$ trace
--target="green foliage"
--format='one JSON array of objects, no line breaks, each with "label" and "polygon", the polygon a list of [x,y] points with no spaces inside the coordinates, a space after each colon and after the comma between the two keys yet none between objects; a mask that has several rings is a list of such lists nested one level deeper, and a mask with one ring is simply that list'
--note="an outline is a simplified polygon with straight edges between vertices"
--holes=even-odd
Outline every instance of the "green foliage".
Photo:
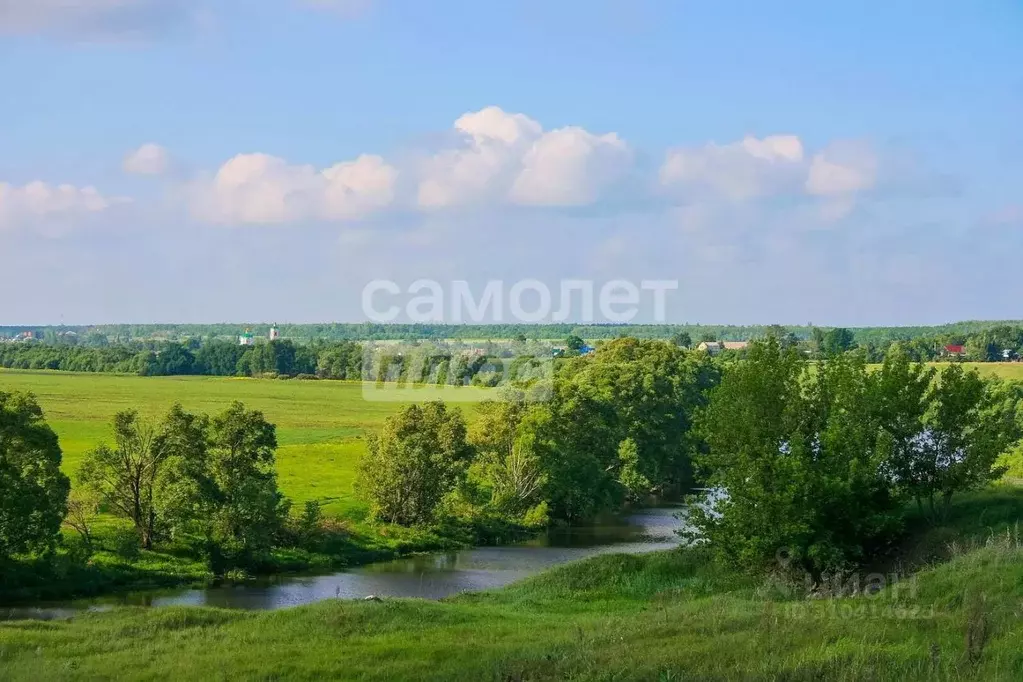
[{"label": "green foliage", "polygon": [[548,400],[527,402],[521,393],[482,403],[468,439],[477,454],[464,482],[448,502],[448,511],[458,517],[494,516],[533,526],[544,518],[554,521],[585,521],[603,513],[619,511],[626,502],[638,502],[653,494],[673,496],[693,485],[691,458],[704,444],[692,431],[693,415],[706,401],[706,390],[718,380],[718,371],[705,354],[691,354],[667,342],[617,339],[603,345],[594,356],[568,359],[555,379]]},{"label": "green foliage", "polygon": [[[946,514],[952,495],[958,492],[979,488],[1000,477],[1006,470],[995,466],[997,459],[1021,438],[1017,416],[1019,399],[1009,387],[980,378],[976,371],[967,371],[959,364],[951,364],[942,371],[928,393],[928,409],[923,418],[922,429],[910,453],[909,475],[899,481],[916,500],[927,500],[932,514]],[[941,508],[935,509],[936,497],[942,500]]]},{"label": "green foliage", "polygon": [[625,489],[628,500],[634,502],[642,501],[650,492],[652,487],[650,482],[640,471],[640,461],[638,449],[635,441],[631,438],[627,438],[620,443],[618,448],[619,468],[619,481]]},{"label": "green foliage", "polygon": [[705,353],[689,353],[666,342],[625,338],[607,342],[590,362],[579,362],[571,378],[582,390],[607,404],[613,416],[612,428],[616,431],[615,445],[625,439],[634,440],[638,453],[637,472],[650,482],[651,491],[668,496],[688,490],[695,484],[692,468],[692,457],[702,446],[702,441],[692,432],[693,417],[706,403],[707,391],[719,381],[719,371]]},{"label": "green foliage", "polygon": [[820,351],[827,356],[831,356],[843,353],[855,347],[855,339],[853,334],[850,330],[843,328],[834,328],[825,333],[822,337]]},{"label": "green foliage", "polygon": [[28,394],[0,392],[0,560],[19,554],[52,551],[65,513],[70,485],[68,479],[60,470],[61,452],[56,435],[44,420],[43,413],[33,397]]},{"label": "green foliage", "polygon": [[86,455],[78,475],[80,484],[98,494],[106,508],[131,522],[142,547],[151,549],[164,519],[156,493],[156,484],[170,454],[163,436],[155,424],[140,418],[135,410],[127,410],[116,414],[113,421],[114,448],[102,443]]},{"label": "green foliage", "polygon": [[164,433],[172,458],[163,482],[162,491],[172,529],[181,536],[195,539],[214,570],[218,572],[235,565],[253,566],[265,561],[287,516],[289,505],[278,490],[275,466],[276,430],[258,411],[250,411],[238,402],[212,419],[187,413],[179,406],[173,407],[165,422]]},{"label": "green foliage", "polygon": [[811,368],[797,351],[783,348],[774,339],[752,345],[746,361],[729,367],[702,421],[710,449],[699,461],[710,473],[709,484],[724,491],[728,497],[712,507],[695,508],[692,518],[701,535],[724,558],[750,569],[760,569],[780,559],[795,562],[815,576],[878,557],[895,537],[903,520],[902,501],[906,496],[929,501],[933,516],[937,497],[946,509],[954,493],[978,487],[1002,475],[993,462],[1017,439],[1016,396],[955,364],[947,367],[935,382],[933,371],[911,363],[906,353],[897,347],[879,370],[869,373],[860,354],[836,354]]},{"label": "green foliage", "polygon": [[685,331],[681,331],[674,334],[671,339],[672,343],[677,346],[685,348],[690,348],[693,344],[691,335]]},{"label": "green foliage", "polygon": [[199,548],[215,570],[238,563],[251,564],[266,559],[289,508],[277,486],[274,452],[277,446],[275,428],[257,411],[247,411],[238,401],[214,419],[185,412],[180,405],[174,405],[160,424],[143,421],[135,411],[119,412],[114,419],[115,448],[100,445],[85,457],[79,476],[83,488],[96,494],[107,509],[131,522],[139,545],[148,551],[165,534],[198,540]]},{"label": "green foliage", "polygon": [[519,428],[528,408],[522,395],[514,392],[501,400],[488,400],[478,405],[477,416],[468,432],[467,442],[475,449],[475,459],[468,471],[468,485],[473,489],[461,491],[463,498],[476,501],[494,513],[519,520],[532,512],[529,525],[537,525],[541,513],[532,510],[541,502],[540,495],[546,483],[546,477],[539,460],[527,443],[519,439]]},{"label": "green foliage", "polygon": [[384,521],[410,526],[432,523],[440,500],[461,481],[472,459],[472,451],[466,441],[466,427],[460,411],[448,408],[440,401],[406,407],[387,419],[380,436],[370,438],[368,452],[360,464],[357,488],[370,504],[373,514]]},{"label": "green foliage", "polygon": [[897,501],[887,488],[872,410],[873,388],[861,359],[847,355],[833,356],[810,375],[800,354],[793,348],[784,349],[774,338],[751,345],[746,361],[731,366],[713,394],[703,424],[710,450],[699,461],[710,473],[708,484],[728,494],[712,508],[696,507],[692,518],[701,535],[720,556],[749,569],[761,569],[779,560],[796,562],[815,576],[866,556],[892,537],[898,525]]},{"label": "green foliage", "polygon": [[567,350],[578,353],[585,345],[585,341],[577,335],[572,334],[567,337],[564,342]]}]

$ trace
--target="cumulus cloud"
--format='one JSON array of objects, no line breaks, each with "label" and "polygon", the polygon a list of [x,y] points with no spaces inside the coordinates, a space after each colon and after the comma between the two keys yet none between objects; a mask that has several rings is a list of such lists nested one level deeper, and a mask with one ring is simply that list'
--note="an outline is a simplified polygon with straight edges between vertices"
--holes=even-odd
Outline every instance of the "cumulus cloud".
[{"label": "cumulus cloud", "polygon": [[[218,168],[187,181],[185,197],[191,214],[203,222],[226,224],[265,224],[360,221],[390,209],[418,209],[435,215],[462,207],[577,207],[611,203],[620,206],[663,206],[665,195],[679,205],[738,204],[773,196],[804,197],[803,207],[822,226],[846,218],[859,204],[860,196],[878,184],[879,159],[870,146],[857,142],[838,142],[808,153],[798,135],[785,134],[746,138],[730,143],[668,149],[658,170],[636,164],[632,148],[615,133],[594,133],[576,125],[548,130],[531,117],[491,106],[461,115],[441,145],[425,154],[400,154],[393,161],[367,154],[323,168],[293,162],[264,153],[239,153]],[[165,175],[171,166],[169,151],[151,142],[127,154],[122,165],[127,173]]]},{"label": "cumulus cloud", "polygon": [[120,197],[106,197],[93,186],[78,187],[68,184],[53,185],[40,181],[34,181],[21,186],[15,186],[8,183],[0,183],[0,228],[9,228],[37,224],[43,225],[55,223],[64,223],[77,220],[89,214],[96,214],[106,210],[117,204],[126,203],[127,199]]},{"label": "cumulus cloud", "polygon": [[879,159],[870,145],[849,141],[835,142],[808,157],[800,137],[792,135],[775,135],[760,139],[749,136],[740,141],[726,145],[708,144],[701,147],[673,149],[668,152],[660,169],[659,178],[661,186],[667,190],[705,198],[708,194],[734,201],[744,201],[768,196],[804,194],[828,200],[820,214],[828,222],[848,215],[854,205],[856,196],[874,188],[878,180]]},{"label": "cumulus cloud", "polygon": [[749,135],[739,142],[723,145],[711,143],[700,147],[670,149],[660,169],[659,179],[662,186],[671,190],[690,190],[703,193],[709,192],[733,200],[744,200],[787,191],[798,184],[804,169],[804,147],[799,137],[792,135],[775,135],[759,139]]},{"label": "cumulus cloud", "polygon": [[441,150],[426,161],[420,170],[417,198],[419,207],[431,209],[487,202],[507,202],[526,205],[573,206],[594,203],[602,191],[627,172],[631,163],[631,153],[626,144],[614,134],[596,135],[578,127],[566,127],[545,132],[540,123],[521,113],[507,113],[495,105],[461,116],[453,125],[462,142],[453,149]]},{"label": "cumulus cloud", "polygon": [[515,203],[537,205],[584,205],[594,203],[602,192],[624,174],[631,162],[631,152],[625,143],[614,133],[597,136],[577,127],[569,127],[549,132],[535,141],[522,160],[522,168],[510,190],[510,197]]},{"label": "cumulus cloud", "polygon": [[269,224],[308,220],[357,220],[388,205],[393,201],[397,170],[378,156],[362,155],[353,161],[340,163],[319,171],[311,165],[293,165],[280,158],[264,154],[239,154],[223,164],[211,180],[197,182],[194,188],[193,212],[198,218],[211,222],[230,224]]},{"label": "cumulus cloud", "polygon": [[186,23],[196,15],[191,0],[0,0],[0,33],[19,34],[52,34],[83,38],[133,36],[145,35]]},{"label": "cumulus cloud", "polygon": [[834,144],[813,156],[805,186],[807,193],[820,196],[852,195],[872,188],[877,180],[878,160],[872,149],[865,145],[849,142]]},{"label": "cumulus cloud", "polygon": [[170,168],[170,158],[166,148],[154,143],[147,143],[134,150],[125,156],[122,166],[126,173],[144,175],[162,175]]}]

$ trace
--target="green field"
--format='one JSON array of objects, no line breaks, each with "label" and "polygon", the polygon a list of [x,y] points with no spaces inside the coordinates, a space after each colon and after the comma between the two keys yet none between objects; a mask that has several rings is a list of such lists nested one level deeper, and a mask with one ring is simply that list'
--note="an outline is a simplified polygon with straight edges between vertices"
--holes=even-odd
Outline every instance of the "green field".
[{"label": "green field", "polygon": [[1,370],[0,390],[30,391],[36,395],[48,422],[59,436],[64,455],[64,468],[72,477],[86,452],[102,441],[111,439],[111,419],[117,411],[133,408],[150,417],[160,417],[177,401],[189,410],[210,413],[219,412],[238,399],[249,408],[262,410],[269,421],[276,424],[280,446],[276,458],[283,492],[298,503],[313,499],[327,502],[324,512],[335,514],[353,510],[357,505],[351,493],[355,467],[365,448],[365,436],[379,428],[386,416],[396,411],[398,403],[364,400],[361,383],[334,381],[291,381],[212,377],[139,377],[122,375]]}]

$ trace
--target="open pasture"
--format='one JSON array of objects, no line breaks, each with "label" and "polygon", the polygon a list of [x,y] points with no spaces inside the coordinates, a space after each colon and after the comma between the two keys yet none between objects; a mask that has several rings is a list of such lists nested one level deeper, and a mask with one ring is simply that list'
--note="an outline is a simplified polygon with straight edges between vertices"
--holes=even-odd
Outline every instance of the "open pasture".
[{"label": "open pasture", "polygon": [[57,431],[64,454],[63,468],[73,478],[85,453],[101,441],[111,441],[111,419],[117,411],[132,408],[149,417],[159,418],[177,401],[187,410],[215,414],[238,399],[249,408],[263,411],[268,420],[276,424],[279,443],[277,458],[280,485],[284,493],[299,503],[312,499],[329,501],[324,512],[337,514],[358,506],[351,493],[356,464],[365,450],[365,436],[378,430],[386,416],[398,409],[399,403],[364,400],[362,386],[359,382],[282,380],[214,377],[139,377],[127,375],[0,370],[0,389],[34,392],[50,425]]}]

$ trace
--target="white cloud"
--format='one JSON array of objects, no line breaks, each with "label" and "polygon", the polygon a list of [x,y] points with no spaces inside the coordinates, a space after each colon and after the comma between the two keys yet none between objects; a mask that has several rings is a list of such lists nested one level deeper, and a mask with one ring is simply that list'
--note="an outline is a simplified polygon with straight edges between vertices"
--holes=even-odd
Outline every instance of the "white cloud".
[{"label": "white cloud", "polygon": [[855,194],[872,188],[877,181],[878,163],[876,155],[868,146],[851,142],[835,143],[813,156],[805,186],[807,193],[819,196],[839,196]]},{"label": "white cloud", "polygon": [[193,212],[198,218],[210,222],[233,224],[269,224],[308,220],[347,220],[361,218],[390,204],[393,200],[397,171],[378,156],[362,155],[353,161],[340,163],[320,171],[309,165],[293,165],[277,157],[257,153],[238,155],[223,164],[211,181],[197,181],[193,198]]},{"label": "white cloud", "polygon": [[662,186],[672,190],[690,190],[698,192],[708,192],[738,201],[784,192],[798,185],[804,166],[803,162],[804,148],[799,137],[792,135],[775,135],[760,139],[749,136],[740,141],[722,146],[712,143],[696,148],[681,148],[669,150],[660,171],[659,179]]},{"label": "white cloud", "polygon": [[856,195],[871,189],[877,184],[879,161],[870,145],[853,141],[834,142],[807,159],[802,141],[794,135],[775,135],[760,139],[748,136],[740,141],[725,145],[708,144],[701,147],[669,150],[661,167],[659,179],[663,188],[701,199],[716,196],[739,202],[768,196],[805,194],[824,198],[827,202],[818,213],[825,222],[833,222],[848,215],[854,207]]},{"label": "white cloud", "polygon": [[546,134],[537,139],[522,160],[522,168],[511,188],[510,197],[515,203],[537,205],[584,205],[594,203],[602,192],[625,173],[631,164],[632,156],[626,144],[614,133],[596,136],[579,127],[566,127]]},{"label": "white cloud", "polygon": [[154,143],[147,143],[125,156],[122,166],[125,171],[132,174],[149,175],[162,175],[170,168],[170,158],[166,148]]},{"label": "white cloud", "polygon": [[522,114],[508,114],[499,108],[492,106],[476,112],[466,113],[455,121],[454,127],[464,143],[455,149],[442,150],[428,159],[423,165],[418,190],[417,202],[420,207],[429,209],[477,203],[497,199],[501,193],[501,187],[507,187],[513,179],[516,167],[529,145],[543,133],[539,123]]},{"label": "white cloud", "polygon": [[429,158],[420,170],[417,200],[419,207],[431,209],[487,202],[508,202],[531,205],[570,206],[594,203],[601,191],[628,169],[632,159],[628,147],[615,134],[595,135],[579,127],[567,127],[546,132],[538,122],[522,114],[510,114],[495,106],[462,115],[453,126],[463,141],[459,147],[441,151]]},{"label": "white cloud", "polygon": [[16,186],[6,183],[0,183],[0,228],[39,224],[43,225],[58,222],[63,223],[72,222],[85,216],[102,212],[117,204],[127,203],[129,200],[122,197],[108,197],[101,194],[96,188],[91,186],[79,187],[68,184],[53,185],[40,181],[34,181],[21,186]]},{"label": "white cloud", "polygon": [[355,161],[340,163],[324,170],[322,174],[326,181],[324,192],[323,216],[329,219],[341,220],[358,218],[390,205],[394,199],[394,194],[398,173],[394,167],[386,163],[381,157],[373,155],[361,155]]}]

